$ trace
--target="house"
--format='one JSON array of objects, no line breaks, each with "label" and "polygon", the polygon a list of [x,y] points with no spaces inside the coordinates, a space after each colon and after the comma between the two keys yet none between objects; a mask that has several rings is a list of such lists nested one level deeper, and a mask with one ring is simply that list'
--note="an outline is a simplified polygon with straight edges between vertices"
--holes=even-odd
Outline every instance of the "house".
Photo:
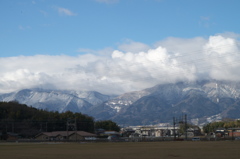
[{"label": "house", "polygon": [[195,126],[193,127],[191,127],[187,129],[187,135],[189,136],[193,136],[191,137],[196,136],[200,136],[201,134],[201,129],[199,127]]},{"label": "house", "polygon": [[7,135],[7,140],[11,140],[14,141],[19,139],[19,135],[15,133],[8,132]]},{"label": "house", "polygon": [[79,140],[85,140],[86,137],[96,137],[96,135],[88,132],[82,131],[56,131],[52,132],[43,132],[35,136],[35,139],[38,140],[44,140],[55,141],[72,140],[70,141]]},{"label": "house", "polygon": [[122,129],[122,134],[128,136],[136,136],[143,137],[141,136],[156,137],[165,137],[170,136],[179,135],[179,128],[178,126],[172,127],[174,126],[159,125],[155,126],[149,125],[151,126],[134,126],[123,128]]},{"label": "house", "polygon": [[159,137],[163,137],[172,136],[179,134],[179,128],[177,127],[173,128],[175,127],[165,126],[167,127],[163,126],[159,127],[160,126],[143,126],[136,128],[135,134],[136,133],[140,134],[140,136],[144,136]]},{"label": "house", "polygon": [[95,134],[98,134],[96,135],[101,136],[101,134],[104,134],[105,130],[103,129],[96,129]]},{"label": "house", "polygon": [[232,137],[240,137],[240,128],[230,128],[228,129],[229,133],[229,136]]},{"label": "house", "polygon": [[135,130],[134,130],[131,128],[122,128],[121,132],[120,133],[122,137],[128,137],[134,134],[135,134]]},{"label": "house", "polygon": [[120,133],[115,131],[106,131],[103,129],[97,129],[96,132],[97,135],[102,138],[106,138],[110,136],[120,136]]},{"label": "house", "polygon": [[216,137],[220,137],[219,138],[223,137],[228,136],[229,133],[228,132],[225,128],[217,128],[215,131],[215,133]]},{"label": "house", "polygon": [[5,140],[14,141],[19,139],[19,135],[15,133],[9,132],[5,133],[0,133],[0,140]]},{"label": "house", "polygon": [[120,133],[115,131],[105,131],[104,129],[100,129],[102,130],[97,132],[99,138],[106,138],[110,140],[119,140],[120,136]]},{"label": "house", "polygon": [[78,132],[71,133],[68,137],[68,139],[72,141],[77,140],[85,140],[86,138],[93,137],[97,137],[97,135],[95,134],[90,133],[83,131],[76,131]]},{"label": "house", "polygon": [[120,137],[120,133],[119,133],[115,131],[105,131],[104,133],[100,134],[100,136],[111,137]]},{"label": "house", "polygon": [[35,139],[38,140],[63,140],[67,139],[67,132],[65,131],[58,131],[54,132],[43,132],[37,135],[36,135]]}]

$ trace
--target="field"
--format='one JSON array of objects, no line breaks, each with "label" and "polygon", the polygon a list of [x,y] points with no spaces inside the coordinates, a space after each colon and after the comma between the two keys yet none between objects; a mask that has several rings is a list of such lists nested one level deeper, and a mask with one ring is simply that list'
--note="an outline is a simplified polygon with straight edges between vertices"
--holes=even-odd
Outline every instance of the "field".
[{"label": "field", "polygon": [[240,159],[240,141],[212,141],[207,142],[199,141],[195,142],[189,141],[179,141],[177,142],[138,142],[108,143],[0,143],[0,153],[1,159],[168,159],[172,158],[181,159]]}]

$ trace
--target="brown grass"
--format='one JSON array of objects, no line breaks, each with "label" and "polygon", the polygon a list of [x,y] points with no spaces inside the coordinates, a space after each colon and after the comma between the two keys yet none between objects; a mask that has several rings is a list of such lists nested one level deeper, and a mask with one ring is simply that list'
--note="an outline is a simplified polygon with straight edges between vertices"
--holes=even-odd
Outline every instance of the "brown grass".
[{"label": "brown grass", "polygon": [[0,153],[1,159],[240,159],[240,141],[229,141],[195,142],[188,142],[182,141],[180,142],[156,142],[120,143],[31,143],[27,144],[19,143],[4,143],[0,144]]}]

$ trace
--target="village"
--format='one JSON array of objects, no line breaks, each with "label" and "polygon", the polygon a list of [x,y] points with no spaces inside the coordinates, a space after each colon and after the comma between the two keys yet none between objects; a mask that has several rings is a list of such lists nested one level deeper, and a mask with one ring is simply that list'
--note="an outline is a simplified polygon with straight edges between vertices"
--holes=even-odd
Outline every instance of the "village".
[{"label": "village", "polygon": [[[240,128],[229,128],[227,129],[223,128],[219,128],[212,132],[208,134],[204,133],[202,129],[198,127],[193,127],[189,128],[183,133],[180,126],[176,126],[168,125],[168,123],[162,123],[164,124],[145,126],[130,126],[122,128],[119,132],[115,131],[107,131],[103,129],[97,129],[94,134],[89,132],[83,131],[60,131],[46,132],[42,132],[38,134],[33,138],[21,138],[17,133],[7,132],[7,137],[5,141],[12,142],[113,142],[111,141],[120,142],[131,142],[154,141],[203,141],[236,140],[240,140]],[[3,134],[0,134],[0,139],[3,139]]]}]

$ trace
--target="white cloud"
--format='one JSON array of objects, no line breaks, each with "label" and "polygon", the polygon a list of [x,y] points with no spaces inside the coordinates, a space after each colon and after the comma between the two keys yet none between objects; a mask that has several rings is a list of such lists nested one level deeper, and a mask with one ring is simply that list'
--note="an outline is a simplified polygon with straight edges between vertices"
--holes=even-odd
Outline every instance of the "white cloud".
[{"label": "white cloud", "polygon": [[135,53],[147,51],[150,49],[150,46],[149,46],[145,44],[140,42],[136,42],[128,39],[129,40],[125,40],[124,43],[120,44],[118,47],[119,50],[126,52],[131,52]]},{"label": "white cloud", "polygon": [[209,74],[211,78],[222,80],[227,80],[238,81],[240,76],[240,71],[239,73],[238,68],[240,68],[240,47],[239,43],[236,39],[224,37],[220,35],[216,36],[211,36],[207,44],[205,44],[204,49],[204,53],[207,58],[206,61],[211,64],[209,70]]},{"label": "white cloud", "polygon": [[180,38],[170,37],[161,41],[156,42],[154,46],[156,47],[161,46],[162,46],[168,49],[168,51],[175,53],[179,53],[183,54],[185,53],[189,53],[201,50],[203,45],[207,42],[207,41],[208,40],[201,37],[197,37],[189,39]]},{"label": "white cloud", "polygon": [[238,34],[231,32],[226,32],[218,34],[215,35],[219,35],[223,37],[228,38],[236,39],[236,40],[240,38],[240,34]]},{"label": "white cloud", "polygon": [[85,48],[81,48],[77,50],[78,52],[88,54],[95,54],[100,55],[107,56],[111,55],[114,50],[114,49],[110,47],[106,47],[106,48],[98,50],[89,49]]},{"label": "white cloud", "polygon": [[[92,54],[85,54],[74,57],[65,55],[53,56],[45,55],[25,56],[0,58],[0,92],[8,92],[21,89],[35,87],[80,90],[93,90],[109,94],[118,94],[130,91],[139,90],[159,84],[181,81],[193,81],[197,79],[209,79],[240,81],[240,49],[239,40],[232,34],[228,34],[232,36],[227,38],[227,34],[222,35],[219,34],[205,39],[200,37],[189,39],[174,38],[172,37],[158,42],[151,48],[147,45],[140,43],[131,41],[127,44],[119,45],[119,50],[113,50],[110,48],[95,51],[93,50],[80,49],[79,51],[87,52]],[[143,46],[141,50],[136,50],[134,46]],[[104,50],[109,53],[104,54]]]},{"label": "white cloud", "polygon": [[78,15],[74,13],[68,9],[59,7],[56,9],[58,9],[58,13],[61,15],[72,16]]},{"label": "white cloud", "polygon": [[[129,52],[134,53],[145,52],[152,48],[151,47],[145,44],[140,42],[136,42],[132,40],[128,39],[127,39],[122,42],[117,44],[117,49],[124,52]],[[86,48],[81,48],[77,50],[78,52],[83,53],[91,54],[104,55],[111,55],[115,49],[112,47],[105,47],[107,48],[95,50]]]}]

